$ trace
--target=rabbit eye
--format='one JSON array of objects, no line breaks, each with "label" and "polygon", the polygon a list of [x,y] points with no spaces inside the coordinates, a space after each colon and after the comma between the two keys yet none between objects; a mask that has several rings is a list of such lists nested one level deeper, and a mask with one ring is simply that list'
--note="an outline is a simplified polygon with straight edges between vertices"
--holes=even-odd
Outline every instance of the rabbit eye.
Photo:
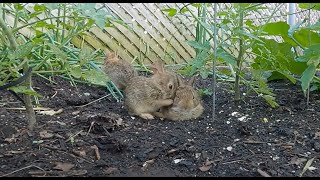
[{"label": "rabbit eye", "polygon": [[173,87],[173,85],[171,84],[169,84],[169,89],[172,89]]}]

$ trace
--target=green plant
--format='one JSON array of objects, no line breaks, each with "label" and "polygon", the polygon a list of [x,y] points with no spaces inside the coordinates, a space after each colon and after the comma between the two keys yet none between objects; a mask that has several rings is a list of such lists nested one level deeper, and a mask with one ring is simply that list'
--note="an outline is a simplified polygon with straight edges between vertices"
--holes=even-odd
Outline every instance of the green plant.
[{"label": "green plant", "polygon": [[[217,12],[217,15],[223,18],[217,26],[219,31],[219,38],[218,44],[214,44],[217,50],[216,56],[219,63],[227,64],[231,71],[221,71],[222,75],[234,78],[235,101],[240,101],[240,84],[243,83],[256,93],[264,98],[273,107],[277,106],[274,95],[268,87],[266,78],[262,78],[258,74],[262,74],[262,71],[249,71],[249,73],[254,73],[249,80],[244,77],[246,72],[242,69],[243,65],[251,67],[251,62],[245,59],[245,55],[248,56],[251,52],[251,48],[254,46],[258,46],[263,47],[264,43],[260,37],[262,34],[264,26],[255,26],[252,20],[246,18],[252,13],[262,9],[267,9],[260,3],[235,3],[230,6],[227,6]],[[185,74],[192,74],[199,72],[202,78],[207,78],[212,72],[212,68],[208,65],[213,59],[213,54],[210,42],[214,37],[214,29],[213,14],[208,11],[205,11],[205,17],[204,14],[205,7],[213,6],[210,4],[187,4],[178,11],[173,8],[164,10],[168,11],[170,16],[174,15],[178,12],[181,14],[189,13],[198,25],[202,27],[202,29],[197,28],[196,34],[201,34],[201,30],[207,31],[208,39],[201,41],[197,40],[188,43],[198,51],[197,55],[185,68],[180,71]],[[281,7],[278,5],[264,23],[265,25],[269,22],[273,15]],[[188,6],[190,5],[197,7],[198,13],[198,17]],[[266,56],[269,54],[256,54],[256,56]],[[224,36],[220,36],[224,32]],[[199,15],[201,11],[202,12],[200,17]],[[206,20],[206,22],[203,18],[204,16]],[[233,49],[232,47],[238,47]],[[219,74],[218,77],[222,77]]]},{"label": "green plant", "polygon": [[[111,26],[112,23],[119,23],[126,26],[121,20],[113,16],[111,12],[107,12],[101,9],[95,9],[95,3],[80,3],[76,4],[66,3],[28,4],[16,3],[2,3],[0,7],[0,13],[2,16],[0,19],[0,36],[2,41],[0,44],[0,59],[0,85],[4,84],[10,79],[14,79],[20,76],[19,70],[23,67],[25,72],[29,66],[33,68],[33,73],[45,78],[52,75],[60,75],[71,80],[73,83],[76,79],[90,83],[108,87],[109,80],[105,74],[92,65],[102,63],[104,55],[100,49],[94,52],[84,49],[74,48],[71,42],[72,39],[85,35],[89,29],[96,25],[100,28],[107,26]],[[31,86],[31,77],[27,79],[24,88],[11,87],[14,92],[25,94],[26,108],[29,121],[29,129],[33,129],[36,121],[32,108],[32,104],[30,94],[36,95]],[[25,29],[33,35],[27,38],[21,33]],[[57,15],[52,14],[53,10],[57,10]],[[13,21],[3,17],[12,17]]]}]

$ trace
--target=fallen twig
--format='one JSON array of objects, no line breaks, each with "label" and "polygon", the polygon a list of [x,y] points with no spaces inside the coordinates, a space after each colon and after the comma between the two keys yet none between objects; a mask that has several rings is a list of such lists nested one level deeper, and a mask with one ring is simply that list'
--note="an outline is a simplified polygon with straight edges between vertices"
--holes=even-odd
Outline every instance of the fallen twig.
[{"label": "fallen twig", "polygon": [[45,171],[45,170],[37,166],[33,165],[30,165],[19,169],[6,174],[0,176],[0,177],[4,177],[15,173],[29,168],[34,167],[35,167],[43,171]]},{"label": "fallen twig", "polygon": [[254,141],[243,141],[243,143],[250,144],[264,144],[268,142]]},{"label": "fallen twig", "polygon": [[[32,109],[37,110],[51,110],[51,108],[35,107]],[[26,110],[26,108],[4,108],[2,109],[11,110]]]},{"label": "fallen twig", "polygon": [[84,130],[80,130],[79,132],[74,135],[70,136],[65,142],[67,142],[71,140],[71,139],[75,137],[83,131]]},{"label": "fallen twig", "polygon": [[105,98],[111,95],[109,94],[107,95],[106,95],[102,97],[92,101],[86,104],[78,106],[74,106],[77,107],[81,107],[79,108],[87,106],[95,102]]},{"label": "fallen twig", "polygon": [[87,133],[86,135],[87,137],[90,132],[95,122],[94,120],[92,123],[91,121],[91,124]]},{"label": "fallen twig", "polygon": [[235,160],[233,161],[232,161],[221,163],[222,164],[229,164],[243,161],[245,160]]},{"label": "fallen twig", "polygon": [[257,171],[258,173],[264,177],[272,177],[264,171],[258,168]]}]

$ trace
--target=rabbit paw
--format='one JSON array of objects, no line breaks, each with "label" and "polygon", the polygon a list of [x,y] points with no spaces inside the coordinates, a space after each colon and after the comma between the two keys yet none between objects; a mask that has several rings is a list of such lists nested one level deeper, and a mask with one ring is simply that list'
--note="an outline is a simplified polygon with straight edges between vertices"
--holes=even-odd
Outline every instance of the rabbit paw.
[{"label": "rabbit paw", "polygon": [[139,115],[141,118],[145,119],[150,120],[154,119],[154,116],[148,113],[143,113]]}]

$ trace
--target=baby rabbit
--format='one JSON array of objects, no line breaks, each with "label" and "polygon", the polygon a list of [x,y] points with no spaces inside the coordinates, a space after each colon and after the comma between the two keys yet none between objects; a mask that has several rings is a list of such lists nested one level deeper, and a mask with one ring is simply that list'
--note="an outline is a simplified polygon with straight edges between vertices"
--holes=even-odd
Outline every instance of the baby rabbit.
[{"label": "baby rabbit", "polygon": [[127,84],[127,83],[132,77],[137,76],[137,73],[132,64],[127,61],[123,60],[124,59],[119,58],[116,52],[110,52],[105,60],[104,65],[104,70],[113,83],[114,83],[119,90],[124,90]]},{"label": "baby rabbit", "polygon": [[179,85],[177,89],[173,104],[170,106],[168,106],[161,108],[159,112],[157,112],[153,113],[153,115],[158,117],[176,121],[179,121],[195,119],[199,117],[200,117],[204,110],[203,106],[202,105],[201,98],[197,92],[193,87],[194,82],[195,80],[194,76],[189,80],[187,84],[185,82],[179,75],[178,78]]},{"label": "baby rabbit", "polygon": [[125,89],[125,96],[124,103],[129,112],[130,115],[136,115],[144,119],[154,119],[152,113],[158,111],[162,107],[171,105],[178,85],[178,80],[176,74],[173,72],[165,70],[163,62],[159,60],[151,65],[151,70],[153,71],[153,75],[151,77],[137,76],[131,78],[127,85]]}]

